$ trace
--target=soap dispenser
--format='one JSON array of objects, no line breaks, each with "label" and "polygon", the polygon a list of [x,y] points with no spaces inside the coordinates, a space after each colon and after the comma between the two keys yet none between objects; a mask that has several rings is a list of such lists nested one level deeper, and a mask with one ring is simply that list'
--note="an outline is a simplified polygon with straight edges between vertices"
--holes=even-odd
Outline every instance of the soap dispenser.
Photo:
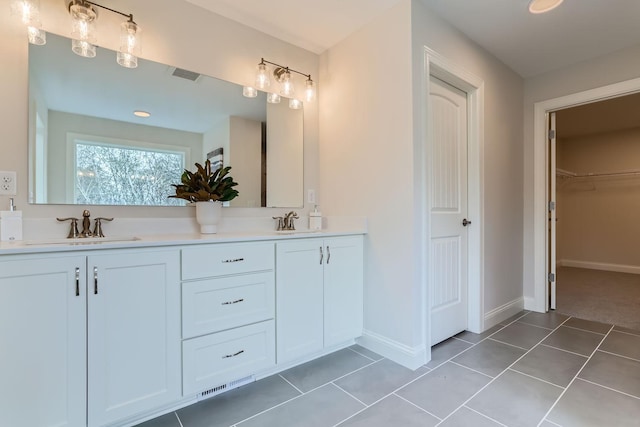
[{"label": "soap dispenser", "polygon": [[17,210],[14,204],[14,199],[10,198],[9,211],[0,211],[0,241],[17,241],[22,240],[22,212]]},{"label": "soap dispenser", "polygon": [[318,211],[318,208],[316,204],[313,211],[309,213],[309,229],[312,230],[321,230],[322,228],[322,219],[321,212]]}]

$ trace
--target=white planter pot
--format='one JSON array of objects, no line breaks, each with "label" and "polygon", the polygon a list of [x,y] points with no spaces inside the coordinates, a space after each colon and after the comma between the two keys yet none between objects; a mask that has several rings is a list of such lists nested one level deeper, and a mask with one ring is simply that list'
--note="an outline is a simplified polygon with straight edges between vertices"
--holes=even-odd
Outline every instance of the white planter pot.
[{"label": "white planter pot", "polygon": [[203,234],[213,234],[217,233],[217,226],[221,218],[221,214],[222,202],[207,201],[209,202],[196,202],[196,219],[200,227],[200,232]]}]

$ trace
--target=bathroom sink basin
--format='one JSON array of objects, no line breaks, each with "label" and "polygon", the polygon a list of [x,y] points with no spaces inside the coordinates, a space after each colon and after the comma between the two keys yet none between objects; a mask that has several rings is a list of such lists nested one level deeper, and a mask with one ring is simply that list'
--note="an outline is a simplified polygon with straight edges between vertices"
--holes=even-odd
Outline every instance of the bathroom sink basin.
[{"label": "bathroom sink basin", "polygon": [[26,245],[41,245],[64,244],[80,244],[103,243],[112,242],[133,241],[142,240],[138,237],[132,236],[121,236],[119,237],[98,237],[76,238],[57,238],[34,240],[29,240],[22,242]]}]

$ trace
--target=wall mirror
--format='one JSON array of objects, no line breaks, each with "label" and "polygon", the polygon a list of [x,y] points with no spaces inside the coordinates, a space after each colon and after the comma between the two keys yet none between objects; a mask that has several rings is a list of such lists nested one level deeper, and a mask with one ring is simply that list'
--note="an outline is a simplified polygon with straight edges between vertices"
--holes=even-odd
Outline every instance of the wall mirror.
[{"label": "wall mirror", "polygon": [[[230,202],[231,207],[303,207],[303,111],[290,109],[286,97],[278,104],[266,103],[266,94],[261,91],[256,99],[242,96],[242,86],[160,63],[140,59],[137,69],[125,69],[115,62],[115,52],[99,47],[96,58],[83,58],[72,53],[70,39],[49,33],[45,46],[29,45],[29,201],[36,204],[129,205],[165,206],[183,205],[185,201],[168,198],[184,169],[192,169],[195,162],[203,163],[207,158],[232,167],[231,174],[238,183],[239,197]],[[135,112],[151,116],[138,117]]]}]

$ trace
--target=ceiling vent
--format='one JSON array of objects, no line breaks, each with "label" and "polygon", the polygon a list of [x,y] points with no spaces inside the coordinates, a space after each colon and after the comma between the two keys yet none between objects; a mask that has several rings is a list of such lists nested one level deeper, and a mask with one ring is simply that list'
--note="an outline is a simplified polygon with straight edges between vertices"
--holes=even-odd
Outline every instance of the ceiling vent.
[{"label": "ceiling vent", "polygon": [[201,77],[201,74],[180,68],[172,67],[170,70],[172,76],[181,78],[195,82]]}]

